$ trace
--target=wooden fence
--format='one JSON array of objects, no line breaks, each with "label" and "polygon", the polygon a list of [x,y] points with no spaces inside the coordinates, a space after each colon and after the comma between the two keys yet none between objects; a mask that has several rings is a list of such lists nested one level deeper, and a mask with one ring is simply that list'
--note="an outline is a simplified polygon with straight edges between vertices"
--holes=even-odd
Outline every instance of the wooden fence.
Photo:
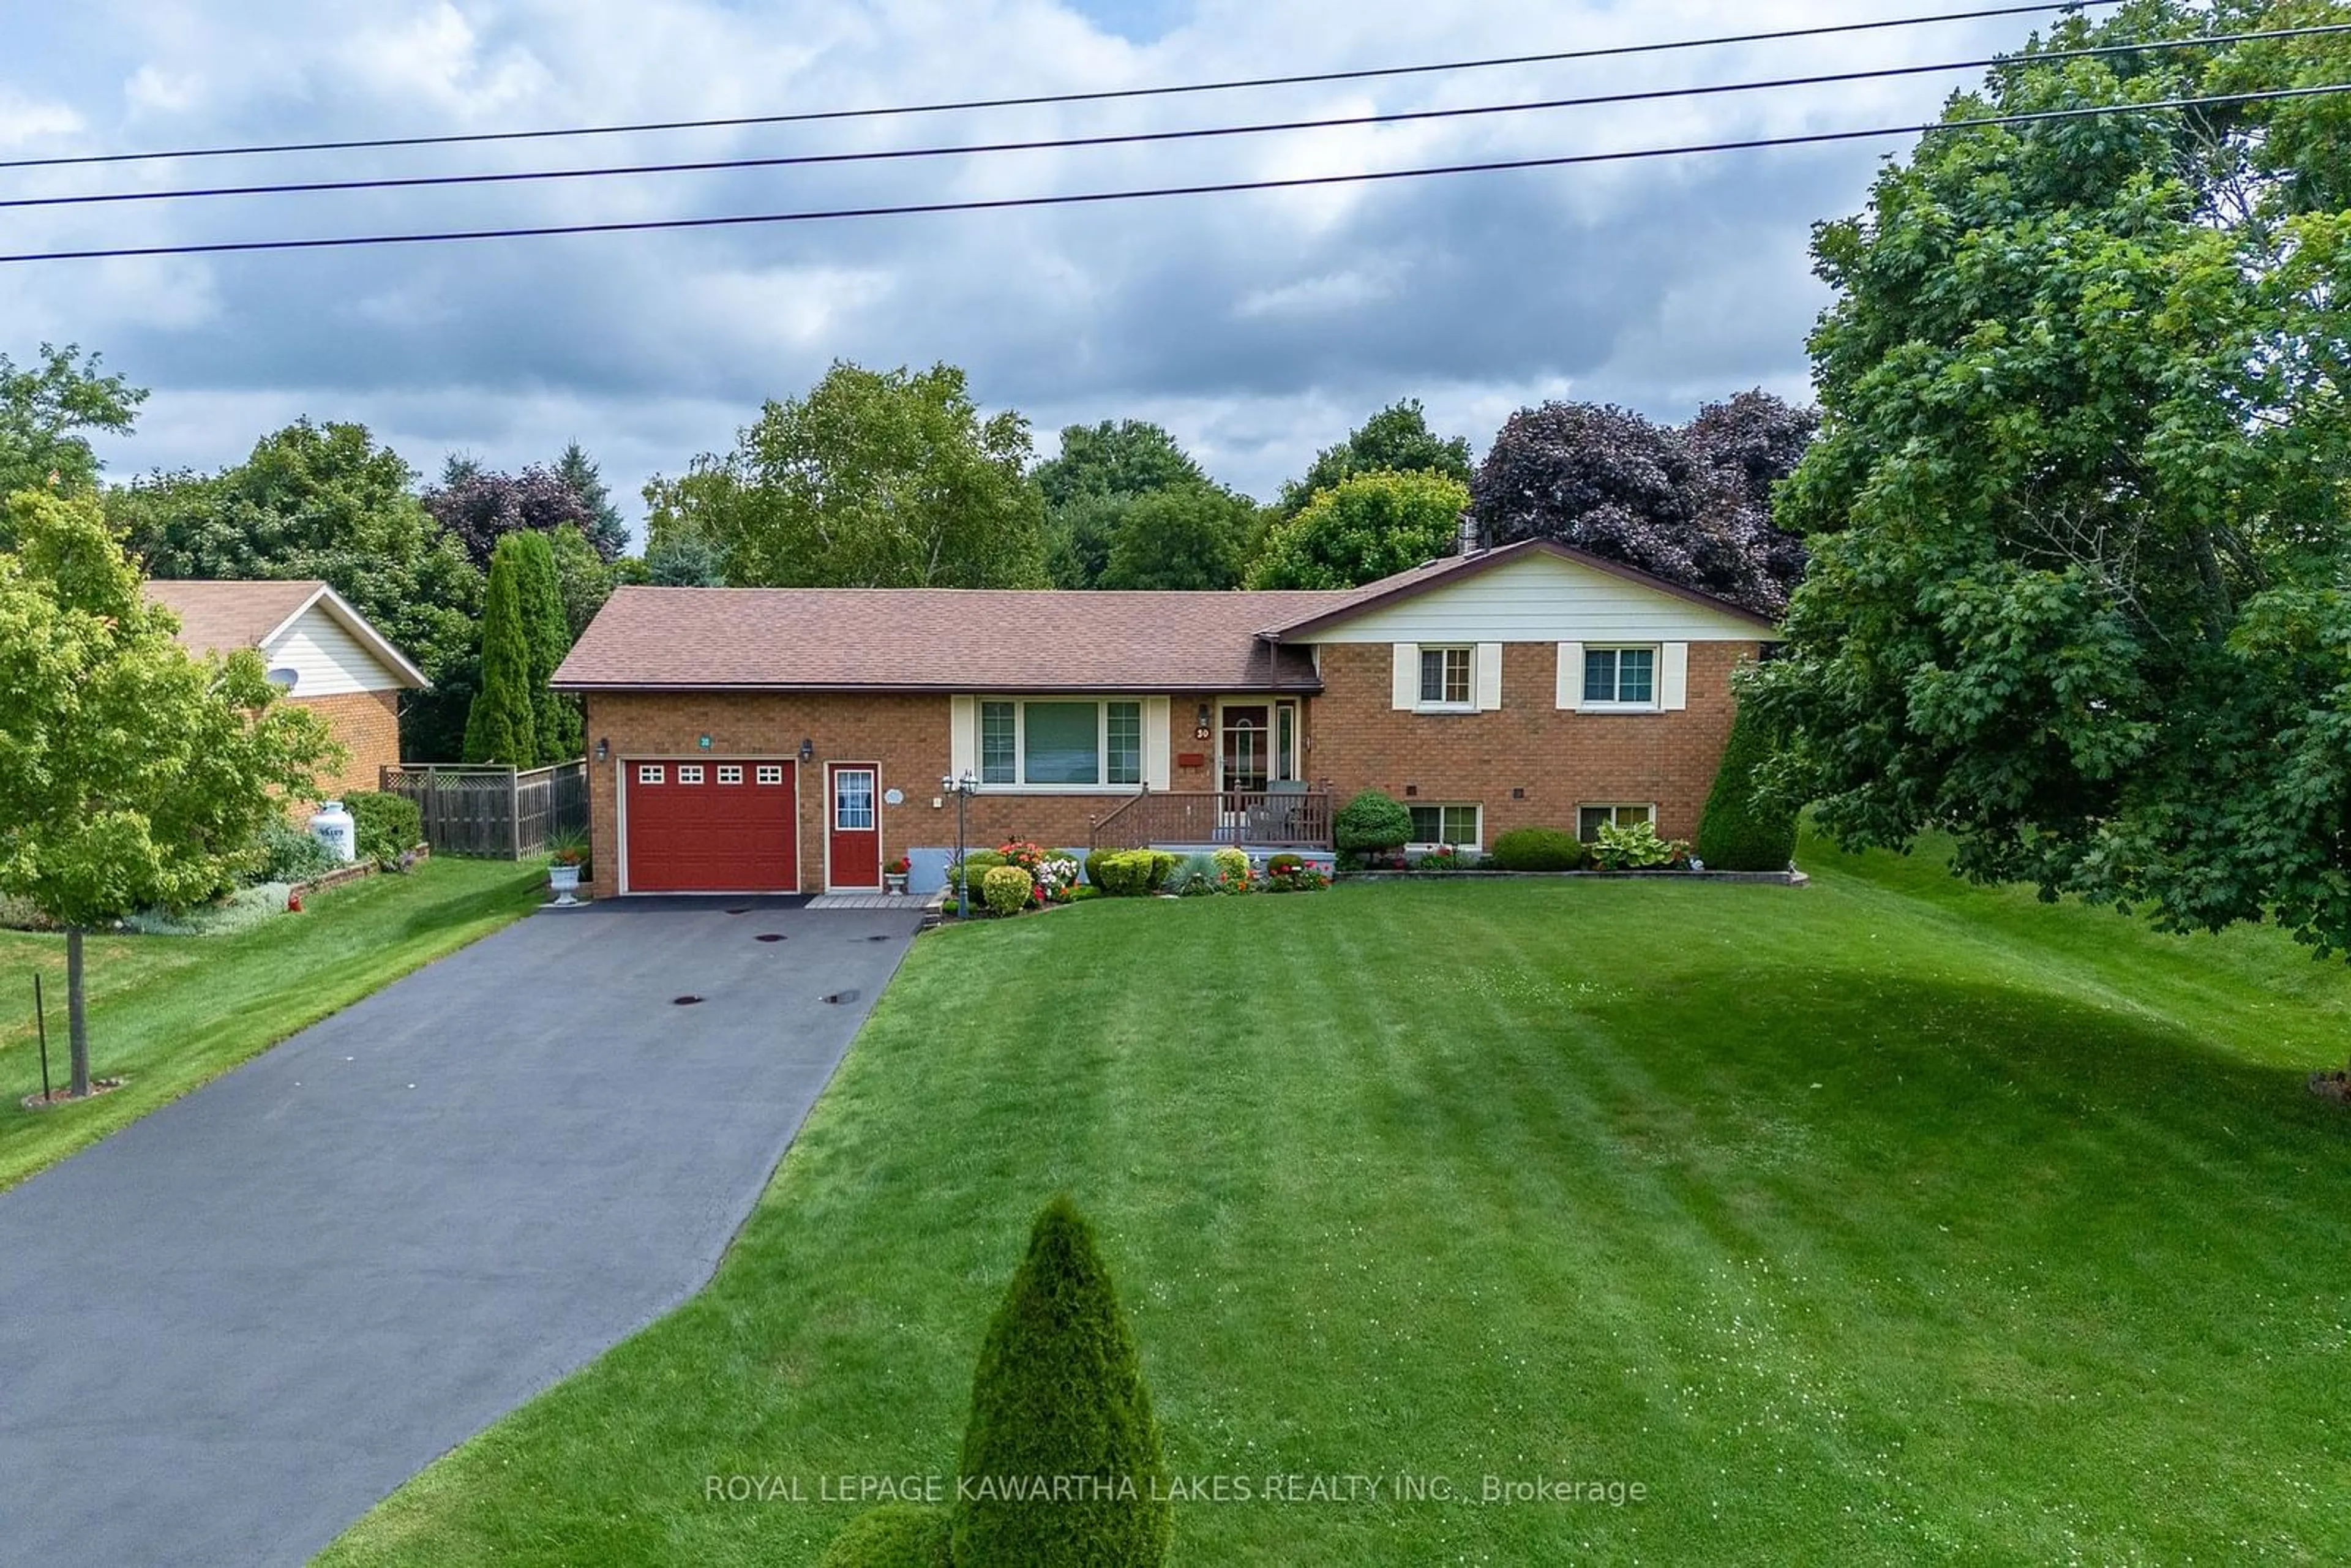
[{"label": "wooden fence", "polygon": [[435,853],[518,859],[544,852],[553,835],[588,830],[587,770],[584,759],[529,770],[475,766],[413,765],[381,769],[381,790],[412,800],[420,807],[425,841]]}]

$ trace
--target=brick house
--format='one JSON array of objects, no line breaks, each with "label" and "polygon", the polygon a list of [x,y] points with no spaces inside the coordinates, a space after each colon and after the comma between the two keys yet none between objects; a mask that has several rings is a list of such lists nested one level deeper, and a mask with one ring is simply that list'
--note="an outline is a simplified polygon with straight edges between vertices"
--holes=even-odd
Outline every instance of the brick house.
[{"label": "brick house", "polygon": [[328,584],[318,580],[150,580],[144,589],[149,601],[172,612],[180,621],[179,643],[199,656],[256,648],[288,701],[319,714],[349,756],[343,768],[320,780],[321,799],[378,787],[382,768],[399,763],[398,711],[400,693],[430,685],[423,672]]},{"label": "brick house", "polygon": [[942,779],[971,775],[967,842],[982,847],[1016,835],[1073,850],[1107,844],[1329,846],[1332,804],[1375,787],[1411,808],[1416,845],[1482,846],[1518,825],[1562,826],[1591,838],[1603,820],[1650,819],[1667,838],[1694,834],[1733,716],[1730,672],[1774,635],[1771,622],[1740,607],[1547,540],[1446,558],[1358,589],[1309,593],[620,588],[590,624],[552,682],[586,698],[595,893],[870,890],[886,862],[909,855],[916,889],[938,884],[956,841],[956,801]]}]

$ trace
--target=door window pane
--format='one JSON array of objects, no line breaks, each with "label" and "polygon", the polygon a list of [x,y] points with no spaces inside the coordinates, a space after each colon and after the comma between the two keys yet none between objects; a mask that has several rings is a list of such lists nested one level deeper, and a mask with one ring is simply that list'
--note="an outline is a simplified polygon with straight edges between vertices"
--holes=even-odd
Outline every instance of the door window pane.
[{"label": "door window pane", "polygon": [[1025,705],[1024,778],[1031,785],[1097,785],[1102,779],[1099,727],[1101,720],[1099,706],[1092,703],[1031,702]]},{"label": "door window pane", "polygon": [[874,827],[874,775],[871,770],[843,769],[835,773],[835,829],[841,831],[869,831]]}]

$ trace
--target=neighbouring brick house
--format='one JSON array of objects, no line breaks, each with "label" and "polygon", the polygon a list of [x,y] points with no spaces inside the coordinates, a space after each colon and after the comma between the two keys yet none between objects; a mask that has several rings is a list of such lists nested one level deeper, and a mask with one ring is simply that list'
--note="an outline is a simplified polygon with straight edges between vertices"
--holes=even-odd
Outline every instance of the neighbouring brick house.
[{"label": "neighbouring brick house", "polygon": [[150,579],[144,591],[151,601],[173,612],[181,622],[178,642],[196,655],[256,648],[288,701],[319,714],[349,756],[342,768],[320,780],[321,799],[334,799],[349,791],[377,789],[382,768],[399,764],[398,711],[400,693],[430,685],[425,676],[405,655],[325,582],[317,580],[227,580]]},{"label": "neighbouring brick house", "polygon": [[1332,802],[1374,787],[1405,801],[1421,843],[1478,847],[1518,825],[1561,826],[1591,838],[1602,819],[1651,819],[1667,837],[1692,836],[1731,723],[1731,671],[1773,635],[1771,623],[1742,608],[1546,540],[1441,559],[1359,589],[1313,593],[621,588],[590,625],[553,683],[586,697],[595,893],[869,890],[886,862],[909,854],[918,889],[940,881],[956,840],[956,803],[942,779],[970,774],[969,843],[985,847],[1016,835],[1066,848],[1140,843],[1328,846]]}]

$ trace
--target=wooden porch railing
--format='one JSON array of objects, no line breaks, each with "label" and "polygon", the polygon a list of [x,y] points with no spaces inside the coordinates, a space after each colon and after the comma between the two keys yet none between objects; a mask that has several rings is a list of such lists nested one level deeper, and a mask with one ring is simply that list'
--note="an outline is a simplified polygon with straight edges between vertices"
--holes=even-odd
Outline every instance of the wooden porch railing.
[{"label": "wooden porch railing", "polygon": [[1092,824],[1089,848],[1139,848],[1157,844],[1241,844],[1270,847],[1329,849],[1332,841],[1332,797],[1329,791],[1147,791],[1134,797]]}]

